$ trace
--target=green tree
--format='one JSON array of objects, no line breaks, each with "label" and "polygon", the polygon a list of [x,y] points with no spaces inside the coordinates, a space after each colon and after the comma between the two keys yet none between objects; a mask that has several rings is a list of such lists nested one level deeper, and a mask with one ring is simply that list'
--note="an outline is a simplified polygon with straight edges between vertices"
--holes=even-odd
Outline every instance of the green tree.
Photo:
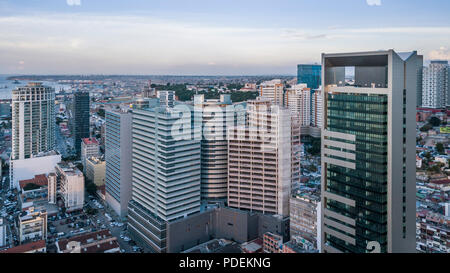
[{"label": "green tree", "polygon": [[445,153],[445,149],[443,143],[437,143],[436,146],[436,151],[440,154],[444,155]]},{"label": "green tree", "polygon": [[429,125],[430,124],[434,127],[440,126],[441,122],[439,118],[435,117],[431,117],[429,121]]},{"label": "green tree", "polygon": [[26,185],[23,189],[26,191],[33,190],[41,188],[42,187],[38,185],[33,183],[30,183]]}]

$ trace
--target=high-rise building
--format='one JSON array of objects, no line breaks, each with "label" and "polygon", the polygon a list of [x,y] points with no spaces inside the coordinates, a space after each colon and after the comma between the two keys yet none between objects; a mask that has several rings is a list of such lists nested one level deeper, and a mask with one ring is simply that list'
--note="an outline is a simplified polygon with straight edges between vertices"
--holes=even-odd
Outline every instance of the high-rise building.
[{"label": "high-rise building", "polygon": [[201,150],[200,137],[193,137],[200,133],[192,124],[193,108],[186,105],[174,108],[168,108],[160,107],[133,111],[132,146],[132,197],[129,203],[128,212],[128,230],[133,238],[144,243],[156,252],[167,252],[167,247],[166,235],[167,223],[190,215],[200,211],[201,157]]},{"label": "high-rise building", "polygon": [[82,138],[81,145],[81,162],[83,166],[83,172],[86,173],[86,162],[88,158],[93,157],[99,157],[100,153],[100,146],[96,138]]},{"label": "high-rise building", "polygon": [[[324,105],[322,136],[322,145],[321,232],[322,252],[415,252],[415,139],[416,125],[415,121],[417,84],[417,51],[399,55],[393,50],[371,52],[338,54],[322,54],[323,71]],[[354,68],[354,85],[345,84],[346,71],[348,67]]]},{"label": "high-rise building", "polygon": [[322,100],[323,98],[321,89],[317,89],[313,91],[311,95],[311,126],[321,128],[322,126],[323,105],[323,101]]},{"label": "high-rise building", "polygon": [[227,184],[228,178],[227,161],[228,148],[227,137],[227,128],[238,125],[238,119],[241,124],[245,124],[245,106],[242,104],[232,106],[231,95],[221,95],[220,100],[205,100],[203,95],[194,95],[195,121],[202,125],[201,156],[201,199],[207,203],[226,202],[227,198]]},{"label": "high-rise building", "polygon": [[449,100],[449,96],[450,89],[449,84],[450,68],[447,61],[431,61],[429,66],[423,68],[422,101],[422,106],[430,108],[443,108],[447,106],[445,105],[450,105]]},{"label": "high-rise building", "polygon": [[322,68],[321,65],[301,64],[299,64],[297,68],[297,81],[298,85],[303,83],[308,85],[306,86],[312,90],[317,89],[320,87],[321,83],[321,72]]},{"label": "high-rise building", "polygon": [[[260,97],[247,103],[248,124],[244,126],[238,126],[228,130],[228,206],[235,208],[285,216],[289,216],[289,198],[292,184],[299,180],[300,160],[298,156],[300,141],[300,132],[297,120],[293,127],[294,122],[291,117],[290,110],[276,105],[272,105],[269,99]],[[295,139],[297,148],[291,142]]]},{"label": "high-rise building", "polygon": [[73,103],[72,106],[73,130],[75,150],[78,156],[80,156],[81,150],[81,143],[83,138],[90,138],[90,97],[89,92],[83,92],[79,91],[74,93]]},{"label": "high-rise building", "polygon": [[128,203],[131,198],[132,175],[131,171],[132,165],[132,113],[128,111],[120,111],[112,110],[106,112],[105,118],[106,120],[105,156],[106,164],[105,189],[106,190],[105,197],[107,203],[121,218],[126,217]]},{"label": "high-rise building", "polygon": [[161,90],[162,91],[157,91],[157,98],[161,99],[160,100],[160,103],[162,107],[172,107],[174,106],[175,98],[175,91]]},{"label": "high-rise building", "polygon": [[310,126],[311,120],[311,97],[310,99],[311,92],[310,88],[306,88],[306,84],[297,84],[288,89],[287,90],[284,97],[285,101],[284,105],[291,111],[292,116],[298,117],[300,122],[301,126]]},{"label": "high-rise building", "polygon": [[280,79],[274,79],[274,80],[262,82],[260,85],[260,96],[263,97],[270,99],[270,100],[273,104],[282,105],[283,105],[284,99],[283,100],[284,92],[284,85]]},{"label": "high-rise building", "polygon": [[72,163],[60,162],[56,167],[56,173],[58,181],[60,195],[64,203],[66,209],[69,211],[79,210],[83,208],[84,202],[84,194],[85,196],[84,187],[84,177],[81,171],[75,167]]},{"label": "high-rise building", "polygon": [[25,86],[16,88],[12,92],[12,146],[11,159],[13,160],[29,158],[42,152],[47,152],[53,150],[55,146],[55,115],[54,111],[55,93],[53,88],[45,86],[40,83],[32,82]]},{"label": "high-rise building", "polygon": [[[422,106],[423,88],[423,55],[417,55],[417,98],[416,104],[418,107]],[[450,69],[449,72],[450,74]]]}]

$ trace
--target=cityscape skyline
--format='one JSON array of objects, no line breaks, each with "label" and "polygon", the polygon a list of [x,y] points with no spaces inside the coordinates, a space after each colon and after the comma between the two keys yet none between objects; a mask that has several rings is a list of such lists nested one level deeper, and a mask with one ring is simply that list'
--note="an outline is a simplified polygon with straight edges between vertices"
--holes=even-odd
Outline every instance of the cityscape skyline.
[{"label": "cityscape skyline", "polygon": [[[372,1],[368,0],[322,1],[323,5],[301,1],[281,1],[276,4],[265,1],[253,1],[222,3],[218,1],[197,1],[191,4],[180,1],[128,1],[124,3],[117,1],[67,1],[63,0],[43,1],[13,1],[1,0],[0,5],[0,33],[4,38],[0,43],[0,53],[3,63],[0,67],[0,74],[105,74],[240,75],[295,74],[295,65],[301,63],[320,64],[320,53],[324,52],[361,51],[372,51],[393,49],[399,52],[418,50],[424,54],[425,64],[430,60],[441,59],[450,60],[450,34],[450,20],[445,13],[450,4],[446,1],[436,0],[431,4],[425,5],[419,1]],[[345,12],[353,14],[343,20],[340,15]],[[276,20],[267,20],[266,14],[271,14]]]}]

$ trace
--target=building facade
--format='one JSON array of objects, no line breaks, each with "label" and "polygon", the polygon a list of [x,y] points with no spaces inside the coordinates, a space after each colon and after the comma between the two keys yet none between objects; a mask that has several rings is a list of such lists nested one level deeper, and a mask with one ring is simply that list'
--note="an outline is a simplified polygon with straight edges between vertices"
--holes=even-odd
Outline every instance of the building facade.
[{"label": "building facade", "polygon": [[[324,91],[323,96],[324,106],[322,134],[321,243],[323,252],[415,252],[415,138],[416,126],[415,122],[417,81],[417,52],[399,55],[393,50],[342,54],[322,54]],[[346,67],[355,67],[354,85],[345,85]]]},{"label": "building facade", "polygon": [[444,108],[448,105],[450,105],[449,100],[449,82],[450,68],[447,61],[431,61],[429,66],[423,68],[422,97],[422,106],[430,108]]},{"label": "building facade", "polygon": [[318,213],[318,206],[320,202],[320,196],[318,196],[307,194],[298,194],[291,196],[290,201],[290,237],[299,236],[306,239],[313,244],[317,249],[317,235],[319,230],[317,221]]},{"label": "building facade", "polygon": [[227,128],[238,125],[238,119],[241,124],[245,124],[245,108],[244,104],[233,105],[231,101],[230,95],[221,95],[220,100],[205,100],[203,95],[194,95],[194,108],[195,122],[202,125],[201,156],[201,200],[207,203],[227,202],[227,183],[228,179],[227,158],[228,153],[227,134]]},{"label": "building facade", "polygon": [[279,106],[283,105],[284,101],[284,85],[280,79],[274,79],[274,80],[262,82],[260,85],[260,96],[263,97],[270,99],[270,101],[274,104],[281,105]]},{"label": "building facade", "polygon": [[23,215],[19,217],[19,239],[21,243],[27,243],[32,241],[43,240],[47,240],[47,212],[44,210],[35,209],[34,207],[30,207]]},{"label": "building facade", "polygon": [[[298,183],[294,179],[294,175],[299,177],[298,172],[293,173],[294,166],[299,159],[294,153],[300,151],[293,146],[293,129],[290,111],[277,105],[272,105],[270,100],[265,98],[258,98],[257,100],[249,101],[247,105],[248,121],[247,126],[239,126],[228,131],[228,203],[229,207],[259,212],[283,215],[289,215],[289,196],[292,183]],[[299,125],[295,131],[298,135],[297,140],[299,145]]]},{"label": "building facade", "polygon": [[113,208],[116,213],[121,217],[127,216],[127,207],[131,197],[131,191],[132,177],[131,173],[132,163],[132,113],[127,111],[106,111],[106,118],[105,158],[106,162],[105,189],[105,199],[109,206]]},{"label": "building facade", "polygon": [[85,192],[84,191],[84,177],[81,171],[75,167],[72,163],[60,162],[56,167],[56,174],[58,181],[60,196],[62,199],[67,210],[67,211],[71,211],[83,209]]},{"label": "building facade", "polygon": [[86,178],[93,182],[96,186],[101,186],[105,184],[106,163],[104,159],[93,157],[91,157],[86,160]]},{"label": "building facade", "polygon": [[306,84],[308,85],[306,86],[312,90],[317,89],[320,87],[321,83],[321,79],[322,73],[321,74],[322,67],[321,65],[301,64],[299,64],[297,68],[297,83],[300,84]]},{"label": "building facade", "polygon": [[132,145],[132,195],[128,209],[128,229],[133,238],[144,243],[156,252],[163,253],[167,251],[167,244],[166,237],[167,223],[190,215],[200,211],[201,158],[201,149],[200,138],[193,135],[201,133],[192,127],[192,108],[185,105],[180,108],[168,108],[160,107],[149,109],[136,110],[133,112]]},{"label": "building facade", "polygon": [[81,162],[83,166],[83,172],[86,173],[86,162],[88,158],[93,157],[99,157],[100,153],[100,146],[98,141],[94,138],[83,138],[81,142]]},{"label": "building facade", "polygon": [[81,153],[81,143],[83,138],[90,138],[90,97],[89,92],[83,92],[79,91],[74,93],[74,96],[72,106],[72,117],[73,119],[72,128],[74,139],[75,151],[79,157]]},{"label": "building facade", "polygon": [[55,115],[54,110],[55,96],[55,92],[53,88],[45,86],[40,83],[32,82],[25,86],[16,88],[12,92],[12,147],[11,160],[27,159],[42,152],[47,152],[53,150],[55,146]]},{"label": "building facade", "polygon": [[310,88],[307,88],[305,84],[297,84],[286,90],[284,98],[284,106],[290,109],[292,115],[298,117],[300,121],[301,126],[310,126],[311,120],[311,92]]}]

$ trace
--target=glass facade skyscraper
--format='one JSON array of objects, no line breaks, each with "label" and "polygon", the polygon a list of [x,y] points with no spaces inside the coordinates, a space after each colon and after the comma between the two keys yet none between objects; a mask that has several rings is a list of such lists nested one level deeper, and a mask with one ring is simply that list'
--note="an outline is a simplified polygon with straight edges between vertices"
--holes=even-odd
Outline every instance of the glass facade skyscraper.
[{"label": "glass facade skyscraper", "polygon": [[90,97],[89,92],[77,92],[74,94],[73,105],[73,130],[75,150],[79,157],[81,153],[81,144],[82,138],[90,138]]},{"label": "glass facade skyscraper", "polygon": [[[384,51],[341,54],[324,54],[322,58],[324,77],[322,81],[324,86],[323,99],[324,103],[322,135],[322,196],[321,235],[322,251],[330,253],[337,252],[351,252],[355,253],[376,252],[415,252],[415,114],[417,87],[417,67],[421,61],[416,52],[398,54],[392,50]],[[346,83],[345,73],[348,68],[355,69],[354,84]]]},{"label": "glass facade skyscraper", "polygon": [[298,69],[297,74],[297,84],[306,83],[308,88],[312,90],[318,89],[320,87],[321,83],[321,73],[322,69],[321,65],[301,64],[299,64],[297,68]]}]

